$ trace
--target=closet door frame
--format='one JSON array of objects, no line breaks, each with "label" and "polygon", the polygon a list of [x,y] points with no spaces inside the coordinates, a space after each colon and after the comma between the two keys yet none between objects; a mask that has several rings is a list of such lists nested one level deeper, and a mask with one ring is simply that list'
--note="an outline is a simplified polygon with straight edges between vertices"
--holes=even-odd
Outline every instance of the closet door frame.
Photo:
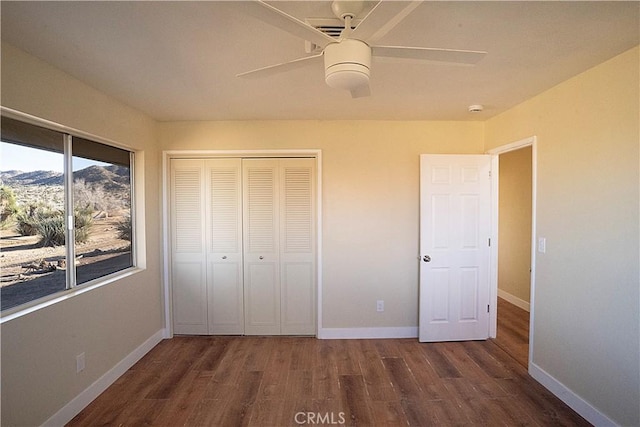
[{"label": "closet door frame", "polygon": [[170,169],[171,159],[200,159],[231,158],[314,158],[316,162],[315,168],[316,178],[316,201],[316,245],[315,249],[316,257],[315,297],[316,305],[316,337],[322,326],[322,153],[320,149],[302,149],[298,150],[171,150],[163,151],[162,160],[162,243],[163,277],[164,323],[163,338],[172,338],[174,333],[173,328],[173,312],[171,274],[171,242]]}]

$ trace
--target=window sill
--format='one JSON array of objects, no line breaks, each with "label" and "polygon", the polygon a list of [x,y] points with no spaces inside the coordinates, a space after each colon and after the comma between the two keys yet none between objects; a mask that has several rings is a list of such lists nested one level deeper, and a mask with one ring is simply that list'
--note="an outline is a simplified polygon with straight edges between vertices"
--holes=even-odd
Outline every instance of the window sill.
[{"label": "window sill", "polygon": [[130,267],[124,270],[119,271],[103,277],[98,278],[70,289],[43,297],[38,299],[6,310],[0,314],[0,325],[63,301],[77,296],[84,293],[120,280],[133,275],[144,270],[138,267]]}]

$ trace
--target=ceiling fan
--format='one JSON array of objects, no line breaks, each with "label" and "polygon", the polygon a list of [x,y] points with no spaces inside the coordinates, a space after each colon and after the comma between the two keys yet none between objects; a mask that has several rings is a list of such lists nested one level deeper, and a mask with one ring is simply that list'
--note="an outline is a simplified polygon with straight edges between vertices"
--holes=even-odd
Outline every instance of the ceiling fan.
[{"label": "ceiling fan", "polygon": [[258,1],[243,1],[235,3],[246,13],[318,46],[322,51],[320,53],[283,63],[277,64],[238,74],[237,77],[250,78],[258,78],[298,68],[324,59],[325,81],[328,86],[350,91],[353,98],[365,97],[371,94],[369,83],[372,56],[412,59],[441,62],[460,65],[473,65],[482,59],[487,52],[479,51],[399,46],[381,46],[373,44],[397,25],[423,1],[380,1],[370,11],[353,29],[352,24],[364,7],[364,1],[333,1],[331,7],[333,14],[345,24],[339,37],[335,38],[265,2]]}]

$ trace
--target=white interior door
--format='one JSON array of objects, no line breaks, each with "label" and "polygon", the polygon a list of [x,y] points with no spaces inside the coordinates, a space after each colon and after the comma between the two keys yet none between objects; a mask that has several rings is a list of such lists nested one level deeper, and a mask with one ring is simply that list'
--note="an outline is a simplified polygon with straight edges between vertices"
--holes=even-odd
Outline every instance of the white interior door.
[{"label": "white interior door", "polygon": [[280,159],[280,249],[281,301],[281,333],[285,335],[312,335],[316,333],[315,322],[316,316],[315,305],[315,257],[315,180],[314,159],[303,158],[299,159]]},{"label": "white interior door", "polygon": [[491,183],[490,179],[491,157],[487,155],[421,155],[420,180],[420,295],[419,338],[420,342],[488,339],[489,334],[490,269],[491,195]]},{"label": "white interior door", "polygon": [[241,159],[213,159],[205,161],[206,175],[206,219],[208,315],[209,333],[214,335],[225,334],[244,334],[244,326],[242,228],[242,212]]},{"label": "white interior door", "polygon": [[315,221],[315,159],[293,159],[245,159],[243,163],[244,187],[245,333],[249,335],[315,335]]},{"label": "white interior door", "polygon": [[279,205],[278,194],[279,182],[278,159],[243,159],[244,209],[244,263],[245,331],[246,335],[280,335],[280,276],[279,253]]},{"label": "white interior door", "polygon": [[242,266],[241,159],[213,159],[207,160],[171,159],[171,186],[172,284],[174,332],[178,334],[244,334]]},{"label": "white interior door", "polygon": [[205,241],[205,218],[203,206],[204,161],[198,160],[171,159],[171,239],[172,243],[171,266],[173,315],[173,326],[175,334],[208,334],[207,281]]}]

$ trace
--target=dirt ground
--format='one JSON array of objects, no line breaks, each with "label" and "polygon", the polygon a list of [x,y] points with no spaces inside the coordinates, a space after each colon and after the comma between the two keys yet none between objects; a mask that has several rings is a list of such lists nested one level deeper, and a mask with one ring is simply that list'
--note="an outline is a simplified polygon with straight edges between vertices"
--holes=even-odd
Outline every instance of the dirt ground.
[{"label": "dirt ground", "polygon": [[[65,289],[66,281],[65,274],[66,266],[64,265],[65,247],[38,247],[39,236],[21,236],[12,229],[0,230],[0,302],[3,310]],[[121,216],[99,219],[94,219],[88,242],[76,245],[76,274],[78,283],[83,283],[105,274],[126,268],[132,264],[129,242],[117,238],[117,224],[122,220]],[[27,266],[56,266],[48,268],[27,268]]]}]

